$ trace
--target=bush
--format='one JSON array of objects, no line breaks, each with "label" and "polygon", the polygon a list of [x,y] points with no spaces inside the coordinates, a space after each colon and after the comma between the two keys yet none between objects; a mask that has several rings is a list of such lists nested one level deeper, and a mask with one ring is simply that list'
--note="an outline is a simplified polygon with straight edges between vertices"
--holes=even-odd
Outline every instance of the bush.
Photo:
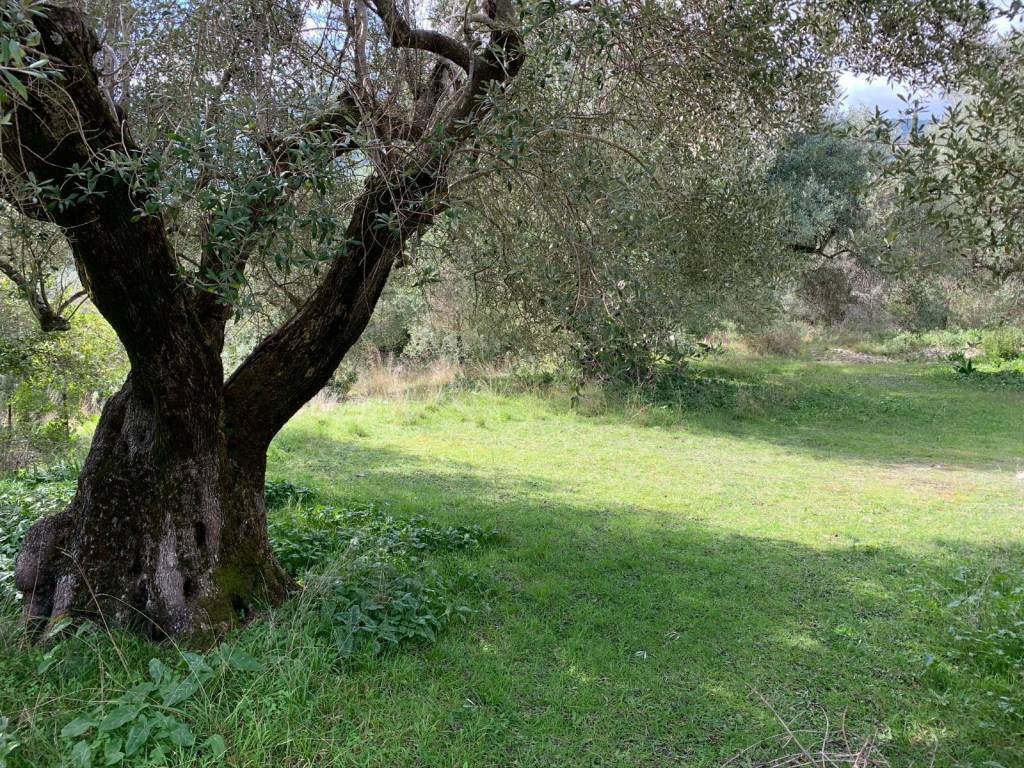
[{"label": "bush", "polygon": [[899,284],[890,297],[889,309],[904,328],[911,331],[920,332],[945,328],[950,321],[950,313],[941,292],[920,282]]},{"label": "bush", "polygon": [[923,355],[935,358],[947,358],[952,354],[963,353],[968,349],[978,346],[982,341],[982,333],[976,330],[962,330],[945,329],[922,332],[902,332],[885,341],[878,350],[881,354],[896,356],[912,356]]},{"label": "bush", "polygon": [[1024,356],[1024,329],[1005,326],[984,333],[982,339],[982,347],[987,357],[994,362],[1000,362],[1007,361]]},{"label": "bush", "polygon": [[300,577],[307,571],[324,565],[343,554],[372,552],[388,560],[409,560],[429,551],[473,549],[494,538],[496,532],[476,526],[456,526],[434,527],[422,518],[395,519],[371,504],[352,509],[324,505],[311,507],[298,506],[277,511],[268,522],[271,544],[282,566],[294,576]]},{"label": "bush", "polygon": [[376,656],[410,642],[433,642],[441,631],[455,620],[465,621],[471,610],[453,600],[446,582],[434,572],[407,572],[400,566],[365,556],[341,560],[339,566],[311,581],[298,611],[298,618],[305,628],[304,633],[331,641],[342,658],[347,658],[364,647]]},{"label": "bush", "polygon": [[296,485],[288,481],[276,481],[272,480],[265,483],[265,502],[268,508],[281,508],[293,504],[300,504],[309,499],[313,499],[313,493],[310,489]]},{"label": "bush", "polygon": [[829,326],[837,324],[843,320],[847,309],[853,301],[852,288],[847,272],[842,266],[831,263],[824,263],[806,273],[803,277],[800,289],[800,295],[807,307],[812,322],[818,322]]},{"label": "bush", "polygon": [[782,324],[757,333],[748,334],[745,338],[747,344],[754,353],[761,355],[767,355],[783,357],[796,357],[802,352],[804,344],[804,330],[795,324]]}]

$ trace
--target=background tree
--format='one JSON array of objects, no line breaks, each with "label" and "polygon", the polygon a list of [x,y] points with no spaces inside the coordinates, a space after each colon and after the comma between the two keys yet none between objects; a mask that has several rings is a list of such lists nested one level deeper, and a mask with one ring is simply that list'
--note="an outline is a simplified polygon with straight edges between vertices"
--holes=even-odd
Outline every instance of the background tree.
[{"label": "background tree", "polygon": [[832,326],[851,319],[923,330],[944,325],[950,311],[943,305],[941,280],[953,277],[951,249],[922,206],[905,199],[887,171],[894,159],[888,146],[865,137],[865,126],[871,123],[859,114],[840,121],[827,121],[789,138],[779,149],[768,173],[768,188],[780,197],[779,240],[804,258],[795,265],[788,313],[817,325]]},{"label": "background tree", "polygon": [[[941,114],[927,120],[921,118],[919,105],[911,101],[904,114],[895,120],[880,118],[874,122],[881,135],[891,141],[892,160],[886,175],[893,180],[905,206],[915,206],[924,212],[931,226],[941,233],[951,254],[996,290],[1024,283],[1024,197],[1020,191],[1024,173],[1024,36],[1018,23],[980,49],[976,57],[950,86],[950,106]],[[1013,2],[1013,9],[1020,11],[1020,3]]]}]

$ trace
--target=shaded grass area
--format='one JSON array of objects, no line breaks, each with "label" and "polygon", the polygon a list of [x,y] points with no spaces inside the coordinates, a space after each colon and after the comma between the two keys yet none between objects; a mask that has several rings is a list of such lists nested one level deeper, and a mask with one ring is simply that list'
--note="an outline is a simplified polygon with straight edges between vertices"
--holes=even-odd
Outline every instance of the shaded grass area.
[{"label": "shaded grass area", "polygon": [[[1024,394],[1014,385],[959,380],[938,366],[849,365],[721,360],[702,367],[697,379],[654,397],[624,401],[595,389],[575,409],[558,393],[463,392],[423,401],[366,401],[297,416],[271,447],[270,474],[310,487],[323,500],[344,508],[378,504],[400,519],[420,515],[436,524],[496,528],[500,537],[479,550],[433,552],[422,561],[448,579],[474,613],[430,643],[340,659],[334,645],[304,631],[300,610],[316,610],[315,592],[231,639],[260,662],[259,671],[214,677],[184,711],[198,737],[215,731],[227,737],[226,765],[505,766],[713,766],[782,730],[778,716],[794,727],[818,729],[843,717],[850,733],[875,738],[893,766],[1024,764],[1020,671],[970,657],[949,630],[978,619],[949,604],[994,582],[993,574],[1020,573],[1024,508]],[[43,652],[22,647],[8,619],[0,664],[0,710],[16,724],[25,766],[56,764],[50,741],[75,711],[130,685],[154,651],[135,639],[87,632],[62,647],[59,663],[37,675]],[[181,753],[174,765],[206,765],[203,755]]]}]

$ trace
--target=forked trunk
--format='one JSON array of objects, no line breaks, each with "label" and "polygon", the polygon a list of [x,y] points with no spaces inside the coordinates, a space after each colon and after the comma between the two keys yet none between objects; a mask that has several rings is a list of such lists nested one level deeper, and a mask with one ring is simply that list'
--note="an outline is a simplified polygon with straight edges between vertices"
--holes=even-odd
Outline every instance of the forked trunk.
[{"label": "forked trunk", "polygon": [[[58,225],[65,233],[89,297],[123,342],[133,371],[127,384],[105,407],[73,501],[64,512],[40,521],[29,531],[16,564],[16,585],[25,595],[25,614],[38,624],[65,615],[94,617],[108,624],[133,625],[158,636],[202,638],[232,626],[255,606],[282,601],[291,584],[269,549],[263,491],[267,445],[291,416],[323,387],[367,325],[390,272],[409,240],[427,229],[448,199],[448,164],[492,107],[491,95],[518,72],[524,57],[512,4],[502,0],[489,4],[490,42],[479,51],[434,30],[413,30],[391,3],[380,0],[375,8],[394,46],[429,51],[440,57],[418,109],[444,117],[412,151],[390,153],[396,164],[373,171],[354,206],[345,237],[313,293],[289,320],[263,340],[225,383],[220,355],[231,307],[219,293],[200,287],[212,273],[241,281],[249,255],[241,245],[236,253],[205,241],[199,281],[183,280],[182,265],[147,189],[129,170],[146,155],[133,141],[123,111],[113,107],[93,63],[101,44],[78,3],[49,3],[33,18],[41,51],[58,71],[54,77],[35,79],[0,129],[0,152],[13,175],[29,183],[20,204],[24,214]],[[355,135],[374,125],[359,113],[359,102],[346,96],[300,131],[331,137],[337,155],[362,148]],[[267,178],[290,178],[291,144],[267,142]],[[38,180],[46,180],[45,188],[73,194],[58,205],[39,203]],[[454,65],[469,74],[465,80],[451,76]]]},{"label": "forked trunk", "polygon": [[74,499],[64,512],[40,521],[29,531],[17,562],[16,585],[25,595],[26,618],[38,625],[64,615],[89,616],[104,624],[134,627],[155,637],[185,637],[201,642],[240,622],[253,608],[282,601],[291,585],[268,545],[263,490],[265,466],[262,457],[241,462],[230,452],[222,425],[219,391],[182,413],[170,413],[129,380],[103,411]]}]

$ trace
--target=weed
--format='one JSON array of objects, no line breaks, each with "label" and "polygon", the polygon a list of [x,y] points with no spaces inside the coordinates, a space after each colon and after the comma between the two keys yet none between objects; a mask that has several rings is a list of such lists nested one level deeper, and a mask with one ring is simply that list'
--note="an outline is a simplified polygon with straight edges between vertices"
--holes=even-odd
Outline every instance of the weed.
[{"label": "weed", "polygon": [[987,573],[979,573],[969,568],[961,568],[955,578],[962,591],[946,606],[951,618],[949,633],[951,644],[947,654],[949,660],[968,669],[971,674],[989,681],[987,695],[1003,713],[1024,720],[1024,571],[1000,568]]},{"label": "weed", "polygon": [[68,722],[59,733],[66,743],[71,765],[77,768],[89,768],[94,765],[160,766],[165,764],[182,750],[196,751],[219,761],[227,749],[223,736],[214,732],[199,746],[180,709],[180,705],[192,698],[220,671],[227,668],[244,671],[259,671],[259,663],[242,650],[224,644],[208,657],[188,652],[182,654],[186,669],[180,672],[169,667],[157,657],[149,660],[148,677],[117,696]]},{"label": "weed", "polygon": [[974,362],[973,358],[969,357],[963,352],[956,352],[949,355],[947,359],[953,363],[953,368],[954,372],[960,375],[967,376],[973,374],[977,371],[977,367]]},{"label": "weed", "polygon": [[1015,328],[1008,325],[985,332],[982,337],[982,347],[987,357],[994,362],[1000,362],[1009,361],[1019,357],[1024,357],[1024,329]]}]

